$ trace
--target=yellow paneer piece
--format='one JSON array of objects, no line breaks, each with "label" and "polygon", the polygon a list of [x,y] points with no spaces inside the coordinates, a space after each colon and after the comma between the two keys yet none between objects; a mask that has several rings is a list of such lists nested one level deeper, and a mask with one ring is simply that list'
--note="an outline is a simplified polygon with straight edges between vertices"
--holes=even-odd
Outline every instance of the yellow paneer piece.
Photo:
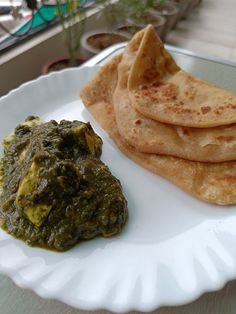
[{"label": "yellow paneer piece", "polygon": [[81,124],[83,125],[76,127],[72,129],[74,134],[78,135],[78,138],[81,134],[81,132],[84,132],[85,136],[85,139],[87,143],[89,150],[92,155],[95,155],[95,151],[98,144],[101,140],[96,135],[92,134],[91,133],[88,128],[85,124]]},{"label": "yellow paneer piece", "polygon": [[32,223],[37,226],[40,227],[47,217],[52,207],[52,205],[42,204],[38,204],[30,203],[28,199],[26,198],[27,194],[29,194],[33,195],[36,189],[37,184],[39,179],[38,172],[39,172],[39,168],[35,162],[33,162],[29,170],[23,179],[18,189],[16,199],[16,205],[23,208],[23,212]]},{"label": "yellow paneer piece", "polygon": [[[4,151],[6,152],[9,147],[9,146],[11,143],[15,138],[15,132],[13,131],[5,137],[3,143]],[[38,117],[35,117],[34,119],[27,121],[24,122],[19,125],[26,125],[30,127],[35,127],[44,123],[44,121]],[[23,151],[20,152],[19,159],[20,162],[24,162],[23,161],[25,157],[26,153],[28,147],[26,146]],[[1,177],[0,179],[1,181]],[[0,187],[1,190],[1,186]],[[1,185],[1,182],[0,184]]]},{"label": "yellow paneer piece", "polygon": [[7,151],[10,144],[14,139],[15,137],[15,133],[13,132],[9,134],[4,138],[3,145],[5,153]]},{"label": "yellow paneer piece", "polygon": [[94,154],[95,150],[94,148],[95,144],[94,138],[86,132],[87,128],[87,126],[83,124],[79,126],[72,129],[74,134],[78,135],[78,137],[81,136],[81,132],[84,132],[86,141],[90,152],[93,154]]},{"label": "yellow paneer piece", "polygon": [[3,178],[4,174],[3,165],[3,161],[4,160],[0,159],[0,196],[2,194],[3,186]]},{"label": "yellow paneer piece", "polygon": [[[25,197],[28,193],[33,194],[35,190],[35,187],[38,181],[38,170],[36,164],[32,163],[31,167],[26,175],[23,180],[18,189],[16,200],[16,205],[22,207],[25,214],[28,218],[34,225],[39,226],[44,222],[50,211],[52,206],[44,204],[29,204]],[[27,125],[30,127],[34,127],[45,122],[36,116],[34,119],[24,122],[20,125]],[[15,134],[16,133],[12,132],[4,138],[4,151],[6,151],[11,143],[15,138]],[[2,160],[0,160],[0,193],[1,195],[3,184],[3,167]],[[27,150],[26,146],[24,150],[20,152],[19,159],[20,162],[23,162]]]},{"label": "yellow paneer piece", "polygon": [[[21,125],[25,125],[30,127],[34,127],[38,125],[40,125],[44,123],[44,121],[38,117],[35,117],[34,119],[26,121],[20,124]],[[15,136],[15,132],[13,131],[4,138],[3,143],[4,150],[5,152],[8,148],[11,142],[14,140]]]}]

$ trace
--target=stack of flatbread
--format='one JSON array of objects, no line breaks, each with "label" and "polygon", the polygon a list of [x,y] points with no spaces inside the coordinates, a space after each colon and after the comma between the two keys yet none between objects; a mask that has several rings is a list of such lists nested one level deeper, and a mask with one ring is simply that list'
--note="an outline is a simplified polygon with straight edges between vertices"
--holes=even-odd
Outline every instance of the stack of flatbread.
[{"label": "stack of flatbread", "polygon": [[236,203],[236,94],[222,89],[192,76],[179,68],[171,56],[165,49],[154,28],[150,25],[135,35],[127,46],[122,55],[115,57],[98,71],[94,79],[87,84],[81,92],[81,97],[85,105],[95,118],[109,134],[123,152],[136,162],[155,173],[168,179],[187,192],[205,201],[225,205]]}]

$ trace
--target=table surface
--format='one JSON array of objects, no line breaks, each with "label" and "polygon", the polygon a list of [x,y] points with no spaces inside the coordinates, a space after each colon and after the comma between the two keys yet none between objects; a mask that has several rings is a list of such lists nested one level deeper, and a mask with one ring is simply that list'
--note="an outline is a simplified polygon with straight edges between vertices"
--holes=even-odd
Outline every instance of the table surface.
[{"label": "table surface", "polygon": [[[29,290],[21,289],[15,286],[15,285],[11,280],[0,274],[0,313],[3,314],[57,314],[84,314],[88,313],[105,314],[110,313],[106,311],[91,312],[79,311],[58,301],[52,300],[46,300],[42,299]],[[222,290],[212,293],[207,293],[191,304],[177,307],[165,307],[159,309],[152,313],[159,314],[224,314],[235,314],[236,302],[236,281],[232,281],[225,286]],[[131,313],[137,313],[136,311]]]},{"label": "table surface", "polygon": [[[10,279],[3,275],[0,275],[0,314],[37,314],[41,313],[52,314],[61,314],[88,313],[90,312],[80,311],[55,300],[45,300],[34,294],[34,292],[17,287]],[[163,307],[152,313],[161,314],[213,314],[235,314],[236,312],[236,281],[231,281],[221,290],[216,292],[206,293],[197,300],[190,304],[176,307]],[[208,70],[207,69],[208,76],[211,71],[213,61],[207,61],[206,59],[198,58],[197,64],[189,63],[189,59],[197,57],[175,52],[175,58],[185,67],[191,66],[191,72],[195,74],[204,74],[207,64]],[[214,73],[221,73],[221,75],[212,75],[212,79],[216,80],[214,83],[218,84],[217,79],[222,80],[224,77],[224,83],[232,89],[236,89],[234,83],[236,78],[233,80],[228,81],[228,74],[225,79],[221,68],[225,66],[221,62],[214,65]],[[236,76],[235,65],[227,65],[228,68],[227,73],[234,76]],[[110,313],[106,311],[98,311],[95,313],[99,314]],[[104,58],[100,64],[104,63],[107,58]],[[119,54],[119,50],[115,52]]]}]

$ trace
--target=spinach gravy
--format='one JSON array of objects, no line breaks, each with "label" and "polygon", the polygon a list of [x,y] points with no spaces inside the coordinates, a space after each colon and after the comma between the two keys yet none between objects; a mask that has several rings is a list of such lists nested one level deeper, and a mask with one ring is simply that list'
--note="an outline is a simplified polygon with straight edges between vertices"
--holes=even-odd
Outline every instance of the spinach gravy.
[{"label": "spinach gravy", "polygon": [[16,127],[15,131],[4,139],[4,155],[0,162],[0,224],[3,229],[14,237],[22,240],[31,246],[36,246],[58,251],[66,251],[82,240],[88,240],[100,235],[104,237],[109,237],[119,233],[126,222],[128,217],[127,202],[122,193],[121,183],[111,173],[108,168],[100,159],[102,148],[102,140],[93,130],[90,124],[77,121],[67,121],[63,120],[59,123],[52,121],[44,123],[37,117],[28,117],[24,123]]}]

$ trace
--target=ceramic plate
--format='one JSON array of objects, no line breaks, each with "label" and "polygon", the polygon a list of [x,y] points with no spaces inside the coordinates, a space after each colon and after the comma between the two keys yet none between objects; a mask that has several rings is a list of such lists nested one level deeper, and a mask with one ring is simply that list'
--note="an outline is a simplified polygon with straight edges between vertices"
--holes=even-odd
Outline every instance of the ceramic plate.
[{"label": "ceramic plate", "polygon": [[15,90],[0,100],[0,117],[1,139],[29,115],[38,115],[46,120],[76,119],[90,121],[95,130],[104,140],[102,159],[109,167],[114,175],[120,179],[129,206],[129,220],[127,225],[119,236],[109,239],[98,238],[91,241],[82,243],[66,253],[57,253],[29,247],[0,230],[0,271],[10,276],[18,286],[31,289],[44,298],[55,298],[77,308],[88,310],[105,309],[120,312],[133,310],[150,311],[164,305],[177,305],[192,301],[204,292],[221,288],[227,281],[236,277],[236,207],[223,207],[206,204],[192,197],[164,179],[145,170],[130,160],[119,151],[113,142],[84,108],[79,98],[79,89],[96,73],[97,67],[71,69],[49,75],[28,83]]}]

